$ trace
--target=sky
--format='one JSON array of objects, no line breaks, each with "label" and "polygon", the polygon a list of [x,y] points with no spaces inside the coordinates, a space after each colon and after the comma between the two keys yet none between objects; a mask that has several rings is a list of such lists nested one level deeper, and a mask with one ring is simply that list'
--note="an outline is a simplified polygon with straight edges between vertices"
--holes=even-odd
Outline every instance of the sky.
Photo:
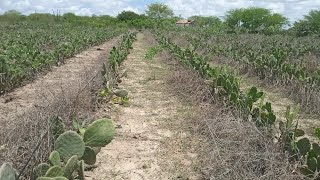
[{"label": "sky", "polygon": [[320,0],[157,0],[159,1],[153,0],[0,0],[0,14],[4,13],[5,11],[15,9],[27,15],[34,12],[43,13],[51,13],[55,10],[59,10],[61,13],[72,12],[78,15],[109,15],[116,16],[120,11],[129,10],[141,14],[145,11],[147,5],[156,2],[160,2],[169,5],[177,16],[188,17],[195,15],[201,15],[208,16],[213,15],[221,17],[230,9],[255,6],[256,7],[262,7],[270,9],[274,12],[282,13],[292,21],[302,19],[304,15],[308,14],[309,11],[313,9],[320,9]]}]

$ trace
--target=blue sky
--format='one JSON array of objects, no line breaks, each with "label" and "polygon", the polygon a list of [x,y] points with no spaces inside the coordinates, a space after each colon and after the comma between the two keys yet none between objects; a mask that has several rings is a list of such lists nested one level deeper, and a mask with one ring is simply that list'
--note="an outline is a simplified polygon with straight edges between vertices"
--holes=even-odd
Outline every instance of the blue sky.
[{"label": "blue sky", "polygon": [[226,11],[235,8],[255,6],[268,8],[276,12],[281,13],[288,17],[292,21],[300,19],[312,9],[320,9],[320,0],[195,0],[162,0],[158,1],[154,0],[0,0],[0,14],[8,10],[15,9],[25,14],[29,14],[35,12],[47,12],[51,13],[53,9],[59,9],[61,13],[68,12],[73,12],[79,15],[90,15],[94,14],[99,15],[106,14],[115,16],[120,12],[124,10],[130,10],[139,13],[144,13],[147,5],[153,2],[161,2],[168,5],[173,9],[175,14],[184,17],[188,17],[194,15],[210,15],[223,16]]}]

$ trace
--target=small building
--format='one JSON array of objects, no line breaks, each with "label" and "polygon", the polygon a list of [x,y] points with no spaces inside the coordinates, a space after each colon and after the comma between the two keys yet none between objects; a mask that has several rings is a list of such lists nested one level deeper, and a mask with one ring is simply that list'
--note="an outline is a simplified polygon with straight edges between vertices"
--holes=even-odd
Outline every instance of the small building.
[{"label": "small building", "polygon": [[180,20],[176,22],[176,25],[182,27],[190,26],[194,26],[194,21],[192,20]]}]

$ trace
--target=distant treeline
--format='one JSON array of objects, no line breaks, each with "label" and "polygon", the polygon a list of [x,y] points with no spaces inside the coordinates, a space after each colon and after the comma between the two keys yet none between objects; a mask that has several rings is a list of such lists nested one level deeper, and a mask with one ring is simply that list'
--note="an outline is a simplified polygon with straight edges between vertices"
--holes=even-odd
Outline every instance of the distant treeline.
[{"label": "distant treeline", "polygon": [[[234,9],[226,12],[223,19],[215,16],[193,16],[188,18],[195,21],[194,22],[195,27],[213,27],[222,31],[230,33],[261,33],[269,35],[274,34],[284,33],[299,36],[316,35],[320,35],[320,10],[313,10],[301,20],[291,23],[289,22],[288,18],[281,14],[275,13],[268,9],[255,7],[248,8],[244,8]],[[159,3],[156,3],[149,5],[145,13],[141,15],[131,11],[124,11],[120,13],[115,17],[107,15],[95,16],[97,15],[87,16],[78,16],[73,13],[66,13],[62,15],[58,13],[34,13],[26,16],[15,10],[6,11],[3,15],[0,15],[0,21],[6,21],[10,22],[21,21],[56,22],[70,23],[82,25],[85,24],[97,26],[102,26],[118,24],[122,24],[125,26],[131,26],[137,28],[169,27],[174,26],[176,21],[183,18],[174,15],[172,9],[166,5]]]}]

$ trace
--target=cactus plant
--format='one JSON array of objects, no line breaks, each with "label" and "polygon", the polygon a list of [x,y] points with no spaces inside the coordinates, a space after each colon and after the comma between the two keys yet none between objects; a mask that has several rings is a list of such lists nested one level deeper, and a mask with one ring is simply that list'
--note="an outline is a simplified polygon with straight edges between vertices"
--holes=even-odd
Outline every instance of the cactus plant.
[{"label": "cactus plant", "polygon": [[73,131],[67,131],[59,136],[55,143],[55,147],[56,151],[58,151],[61,157],[65,162],[70,159],[73,155],[77,155],[79,158],[82,157],[85,149],[85,144],[82,139],[82,137],[75,132]]},{"label": "cactus plant", "polygon": [[84,161],[82,160],[78,162],[78,170],[79,180],[85,180],[84,169]]},{"label": "cactus plant", "polygon": [[297,144],[298,151],[299,149],[300,154],[304,156],[305,155],[308,153],[311,147],[311,145],[309,139],[305,138],[300,139],[296,144]]},{"label": "cactus plant", "polygon": [[308,169],[309,169],[314,172],[317,170],[317,159],[314,157],[313,157],[307,160],[307,162]]},{"label": "cactus plant", "polygon": [[74,171],[77,169],[78,165],[78,157],[79,156],[75,155],[71,157],[67,162],[64,168],[64,176],[68,178],[69,179],[71,179]]},{"label": "cactus plant", "polygon": [[35,180],[68,180],[68,179],[62,176],[58,176],[60,177],[52,177],[54,178],[48,177],[40,177]]},{"label": "cactus plant", "polygon": [[35,180],[55,180],[53,178],[49,177],[39,177]]},{"label": "cactus plant", "polygon": [[96,155],[101,151],[101,147],[92,147],[92,148],[94,151]]},{"label": "cactus plant", "polygon": [[64,177],[60,176],[62,177],[55,177],[52,179],[57,180],[68,180],[68,178]]},{"label": "cactus plant", "polygon": [[35,177],[38,177],[45,176],[46,172],[49,170],[50,166],[50,165],[46,163],[42,163],[40,164],[34,168],[33,172]]},{"label": "cactus plant", "polygon": [[51,152],[49,157],[49,161],[52,166],[61,166],[61,162],[60,155],[58,151],[54,151],[52,152]]},{"label": "cactus plant", "polygon": [[55,140],[65,131],[65,125],[63,123],[62,119],[59,117],[57,116],[52,118],[51,117],[50,122],[52,135],[54,136]]},{"label": "cactus plant", "polygon": [[102,147],[110,143],[112,140],[115,133],[115,128],[111,120],[107,119],[100,119],[98,120],[97,120],[88,126],[87,130],[85,132],[84,137],[84,141],[86,145],[86,146],[95,147]]},{"label": "cactus plant", "polygon": [[90,147],[86,146],[85,149],[85,150],[84,154],[82,158],[86,164],[90,165],[94,165],[96,161],[96,154],[94,150]]},{"label": "cactus plant", "polygon": [[119,97],[123,98],[128,96],[128,91],[124,90],[117,90],[119,91],[115,91],[114,94]]},{"label": "cactus plant", "polygon": [[52,168],[51,166],[47,172],[46,171],[45,177],[54,177],[63,176],[64,174],[63,169],[59,166],[52,166]]},{"label": "cactus plant", "polygon": [[13,168],[11,164],[7,163],[5,163],[1,166],[0,171],[0,180],[15,180],[16,178],[16,172],[14,168]]}]

